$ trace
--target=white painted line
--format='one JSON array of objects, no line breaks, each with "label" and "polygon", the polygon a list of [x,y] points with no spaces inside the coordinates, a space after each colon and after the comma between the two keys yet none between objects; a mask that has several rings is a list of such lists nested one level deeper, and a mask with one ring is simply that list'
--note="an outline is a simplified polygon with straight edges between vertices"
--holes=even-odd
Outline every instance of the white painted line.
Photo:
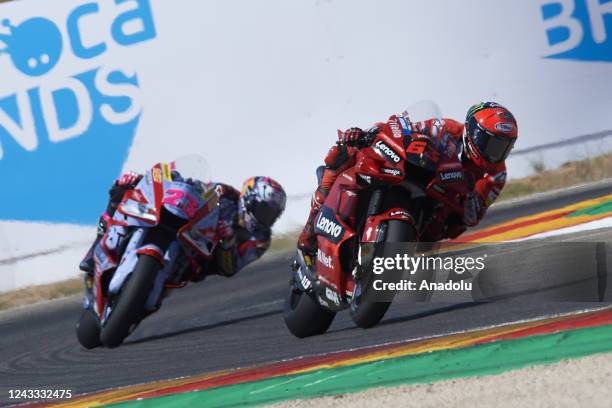
[{"label": "white painted line", "polygon": [[256,394],[267,391],[276,387],[290,383],[308,376],[313,374],[315,373],[307,373],[309,374],[302,375],[288,380],[281,383],[269,385],[269,386],[256,390],[250,392],[249,394]]},{"label": "white painted line", "polygon": [[338,377],[341,374],[336,374],[338,375],[334,375],[323,378],[318,380],[311,383],[306,384],[303,386],[304,388],[312,386],[328,380],[331,379]]}]

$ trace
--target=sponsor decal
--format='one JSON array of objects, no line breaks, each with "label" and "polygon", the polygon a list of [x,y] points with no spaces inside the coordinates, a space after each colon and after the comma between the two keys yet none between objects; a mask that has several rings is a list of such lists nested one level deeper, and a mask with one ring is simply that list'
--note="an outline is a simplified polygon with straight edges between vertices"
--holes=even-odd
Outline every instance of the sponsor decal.
[{"label": "sponsor decal", "polygon": [[[28,16],[4,5],[0,28],[0,75],[3,81],[11,86],[11,91],[0,96],[0,173],[12,175],[4,180],[3,189],[10,191],[11,199],[3,203],[0,219],[54,222],[94,223],[99,213],[100,203],[106,202],[109,184],[121,171],[133,141],[143,105],[138,73],[117,57],[117,51],[129,49],[157,37],[150,0],[99,0],[83,2],[66,10],[54,9],[52,17],[37,15],[37,7],[31,7]],[[40,206],[40,197],[45,199],[44,212]],[[66,175],[70,175],[70,183],[66,183]],[[66,205],[66,197],[70,197],[70,205]]]},{"label": "sponsor decal", "polygon": [[364,133],[369,134],[378,134],[380,132],[380,128],[377,126],[375,125],[365,130]]},{"label": "sponsor decal", "polygon": [[495,125],[496,130],[503,132],[509,133],[513,131],[514,127],[512,123],[499,123]]},{"label": "sponsor decal", "polygon": [[304,290],[308,290],[311,286],[311,282],[310,281],[307,277],[302,271],[301,268],[298,268],[297,273],[298,279],[300,283]]},{"label": "sponsor decal", "polygon": [[322,264],[326,267],[331,269],[333,268],[332,257],[327,255],[320,249],[318,249],[317,252],[317,258],[318,262]]},{"label": "sponsor decal", "polygon": [[428,142],[424,140],[416,140],[411,142],[409,146],[407,147],[406,152],[412,154],[420,155],[424,153],[428,145]]},{"label": "sponsor decal", "polygon": [[390,121],[389,120],[388,124],[391,129],[392,133],[394,138],[402,138],[403,135],[399,125],[397,121],[394,119]]},{"label": "sponsor decal", "polygon": [[373,232],[373,227],[369,227],[366,232],[366,239],[369,240],[370,240],[372,232]]},{"label": "sponsor decal", "polygon": [[443,172],[440,173],[440,180],[443,182],[454,182],[462,180],[464,175],[463,171],[459,170],[455,171]]},{"label": "sponsor decal", "polygon": [[401,161],[401,157],[392,149],[386,144],[383,141],[379,140],[375,145],[375,147],[380,153],[384,157],[389,161],[396,164],[400,162]]},{"label": "sponsor decal", "polygon": [[163,164],[163,168],[164,180],[169,181],[167,182],[172,182],[172,178],[170,168],[171,167],[167,164]]},{"label": "sponsor decal", "polygon": [[317,298],[319,302],[322,306],[330,308],[329,307],[329,303],[320,296],[317,297]]},{"label": "sponsor decal", "polygon": [[315,227],[315,233],[320,234],[325,236],[333,242],[338,243],[344,235],[344,229],[340,223],[337,220],[332,210],[327,207],[322,207],[316,222]]},{"label": "sponsor decal", "polygon": [[371,183],[371,176],[359,174],[359,177],[362,179],[367,183]]},{"label": "sponsor decal", "polygon": [[612,39],[610,35],[612,28],[612,2],[603,0],[540,0],[540,15],[548,46],[547,58],[592,61],[601,61],[612,62]]},{"label": "sponsor decal", "polygon": [[445,194],[446,192],[446,190],[444,188],[437,184],[433,184],[435,185],[432,185],[432,189],[433,189],[440,193],[441,194]]},{"label": "sponsor decal", "polygon": [[394,217],[398,216],[401,217],[409,219],[412,219],[412,217],[407,211],[403,210],[394,210],[389,213],[389,216]]},{"label": "sponsor decal", "polygon": [[326,287],[325,291],[325,295],[329,301],[330,300],[332,302],[337,305],[340,305],[340,300],[338,294],[330,288],[328,287]]},{"label": "sponsor decal", "polygon": [[401,170],[400,170],[396,168],[390,168],[382,167],[381,170],[382,173],[389,174],[394,176],[398,176],[402,174]]},{"label": "sponsor decal", "polygon": [[409,125],[408,122],[405,117],[401,116],[398,119],[402,128],[403,134],[407,136],[411,134],[411,130]]},{"label": "sponsor decal", "polygon": [[345,173],[342,173],[342,176],[351,182],[353,182],[354,181],[352,177],[349,175]]},{"label": "sponsor decal", "polygon": [[157,167],[156,167],[152,169],[153,181],[156,183],[161,183],[162,181],[162,175],[161,170]]}]

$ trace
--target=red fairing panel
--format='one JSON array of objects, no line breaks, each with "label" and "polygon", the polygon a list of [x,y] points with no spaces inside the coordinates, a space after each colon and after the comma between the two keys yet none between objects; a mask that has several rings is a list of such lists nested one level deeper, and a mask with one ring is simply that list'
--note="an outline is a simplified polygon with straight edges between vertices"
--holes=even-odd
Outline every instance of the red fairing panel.
[{"label": "red fairing panel", "polygon": [[382,230],[380,225],[389,220],[396,220],[408,222],[417,229],[416,223],[412,216],[404,208],[393,208],[382,214],[371,216],[367,218],[361,241],[367,243],[380,242],[379,239]]}]

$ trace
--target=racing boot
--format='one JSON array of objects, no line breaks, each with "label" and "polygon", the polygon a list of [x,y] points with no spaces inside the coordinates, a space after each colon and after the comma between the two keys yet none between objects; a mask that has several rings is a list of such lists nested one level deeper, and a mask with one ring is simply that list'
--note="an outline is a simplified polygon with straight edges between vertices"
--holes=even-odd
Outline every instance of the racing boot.
[{"label": "racing boot", "polygon": [[95,249],[99,243],[106,232],[108,223],[109,216],[105,213],[100,217],[97,230],[97,234],[95,239],[92,245],[79,265],[79,269],[85,272],[89,275],[93,275],[94,271],[94,261],[93,257]]},{"label": "racing boot", "polygon": [[306,254],[315,255],[317,251],[317,247],[316,236],[314,230],[314,225],[326,196],[320,189],[317,189],[314,194],[311,203],[311,209],[306,223],[303,230],[299,236],[297,246],[299,250]]}]

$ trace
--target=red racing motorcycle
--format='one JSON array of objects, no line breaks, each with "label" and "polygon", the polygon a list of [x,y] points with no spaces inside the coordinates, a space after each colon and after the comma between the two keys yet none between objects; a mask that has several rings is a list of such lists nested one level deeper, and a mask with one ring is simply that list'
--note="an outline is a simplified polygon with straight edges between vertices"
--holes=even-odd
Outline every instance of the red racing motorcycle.
[{"label": "red racing motorcycle", "polygon": [[[329,193],[315,222],[318,247],[316,257],[297,251],[292,267],[292,275],[284,306],[284,320],[289,330],[297,337],[302,338],[326,332],[338,311],[350,309],[350,316],[357,326],[367,328],[375,326],[383,317],[392,302],[368,301],[363,294],[372,274],[362,264],[363,252],[374,245],[393,243],[416,243],[434,217],[462,217],[464,209],[463,201],[469,191],[462,165],[457,156],[441,151],[437,140],[428,136],[411,132],[406,116],[399,116],[379,128],[377,133],[371,134],[357,154],[355,165],[338,176]],[[318,168],[318,176],[322,175],[322,168]]]}]

